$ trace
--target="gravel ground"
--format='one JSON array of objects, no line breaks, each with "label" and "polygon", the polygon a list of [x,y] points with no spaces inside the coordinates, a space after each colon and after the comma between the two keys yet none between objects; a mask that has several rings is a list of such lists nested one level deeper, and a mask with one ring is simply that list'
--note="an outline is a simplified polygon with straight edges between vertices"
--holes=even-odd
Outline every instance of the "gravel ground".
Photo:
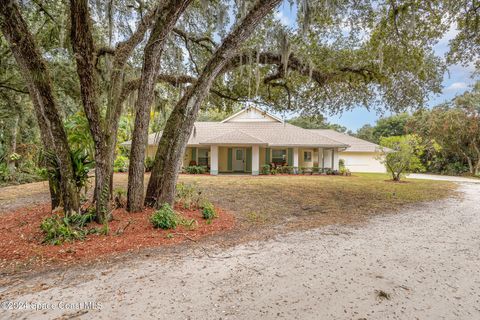
[{"label": "gravel ground", "polygon": [[458,182],[475,183],[480,183],[480,179],[476,178],[469,177],[453,176],[440,175],[430,174],[409,174],[408,173],[407,178],[412,179],[425,179],[429,180],[446,181]]},{"label": "gravel ground", "polygon": [[[96,266],[93,270],[79,268],[22,279],[0,287],[0,300],[4,309],[6,301],[27,302],[23,310],[0,310],[0,319],[67,319],[71,318],[92,319],[345,319],[480,319],[480,184],[461,183],[459,190],[464,195],[408,209],[402,213],[377,216],[364,225],[332,226],[307,231],[291,233],[269,240],[252,242],[227,249],[196,244],[190,249],[175,254],[155,253],[122,263]],[[90,309],[85,309],[82,302],[94,302]],[[30,310],[42,306],[44,310]]]}]

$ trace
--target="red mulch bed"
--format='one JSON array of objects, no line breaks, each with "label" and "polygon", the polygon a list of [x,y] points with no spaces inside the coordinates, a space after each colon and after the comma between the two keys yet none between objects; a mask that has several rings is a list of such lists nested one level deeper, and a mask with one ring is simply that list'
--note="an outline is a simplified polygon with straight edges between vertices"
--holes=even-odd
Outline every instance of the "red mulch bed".
[{"label": "red mulch bed", "polygon": [[[235,222],[234,215],[217,208],[218,217],[208,223],[203,219],[200,211],[184,209],[180,207],[175,208],[184,218],[197,220],[198,224],[192,231],[182,225],[173,230],[154,229],[149,220],[154,209],[147,209],[139,213],[129,213],[122,209],[116,209],[113,213],[114,220],[109,223],[109,235],[90,234],[82,241],[66,242],[60,245],[42,244],[43,235],[40,229],[41,221],[46,217],[51,215],[50,206],[46,204],[30,208],[25,208],[9,213],[1,214],[0,233],[0,272],[46,267],[61,264],[65,265],[82,261],[91,261],[120,253],[138,250],[144,248],[176,244],[186,241],[196,240],[200,238],[233,229]],[[92,222],[88,227],[101,227],[103,226]],[[172,234],[173,238],[166,235]]]}]

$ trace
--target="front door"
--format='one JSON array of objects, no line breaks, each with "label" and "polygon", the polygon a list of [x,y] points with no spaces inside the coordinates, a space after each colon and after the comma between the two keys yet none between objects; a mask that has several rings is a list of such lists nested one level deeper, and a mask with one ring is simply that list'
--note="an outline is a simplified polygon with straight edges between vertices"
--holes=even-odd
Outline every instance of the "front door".
[{"label": "front door", "polygon": [[244,172],[245,157],[245,153],[243,148],[234,148],[233,150],[234,154],[233,161],[233,171],[240,172]]}]

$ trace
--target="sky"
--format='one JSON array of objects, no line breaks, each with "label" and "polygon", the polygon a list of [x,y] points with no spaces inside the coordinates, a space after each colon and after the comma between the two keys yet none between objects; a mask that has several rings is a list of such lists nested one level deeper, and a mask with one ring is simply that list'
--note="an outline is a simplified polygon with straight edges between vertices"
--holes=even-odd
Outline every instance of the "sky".
[{"label": "sky", "polygon": [[[428,105],[430,107],[450,100],[456,96],[461,94],[467,90],[473,85],[475,80],[471,76],[474,70],[473,62],[471,65],[467,66],[456,65],[450,66],[444,76],[443,83],[443,92],[439,95],[430,95]],[[382,116],[374,111],[369,111],[363,107],[358,107],[334,116],[328,116],[328,121],[342,125],[355,132],[359,128],[366,124],[374,125],[377,119]],[[295,27],[296,25],[296,6],[290,6],[287,1],[284,1],[275,14],[275,17],[285,25]],[[454,38],[457,32],[454,26],[452,27],[439,42],[435,45],[434,50],[435,54],[440,57],[444,57],[449,49],[449,41]],[[389,116],[391,113],[386,112],[383,116]]]}]

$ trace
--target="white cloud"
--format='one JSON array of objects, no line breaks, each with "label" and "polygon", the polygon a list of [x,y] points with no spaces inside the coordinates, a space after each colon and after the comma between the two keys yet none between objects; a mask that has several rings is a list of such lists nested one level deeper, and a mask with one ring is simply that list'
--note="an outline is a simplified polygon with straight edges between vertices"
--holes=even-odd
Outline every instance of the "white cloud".
[{"label": "white cloud", "polygon": [[451,91],[449,92],[465,89],[467,88],[467,84],[464,82],[455,82],[453,83],[444,90],[449,91]]},{"label": "white cloud", "polygon": [[281,11],[276,11],[275,14],[275,18],[280,21],[283,25],[287,26],[291,25],[291,21],[290,21],[289,17],[288,17]]},{"label": "white cloud", "polygon": [[458,35],[459,31],[457,28],[455,21],[454,23],[453,21],[448,30],[444,33],[442,37],[434,47],[434,50],[437,56],[442,57],[444,57],[448,52],[450,48],[449,49],[449,44],[452,39],[453,39]]}]

